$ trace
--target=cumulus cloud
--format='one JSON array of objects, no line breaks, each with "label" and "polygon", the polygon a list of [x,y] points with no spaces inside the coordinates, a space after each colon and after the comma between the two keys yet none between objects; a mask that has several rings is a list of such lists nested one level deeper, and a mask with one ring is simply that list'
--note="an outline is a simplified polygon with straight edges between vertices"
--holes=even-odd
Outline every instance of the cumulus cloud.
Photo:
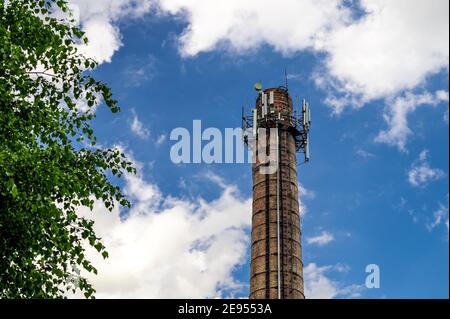
[{"label": "cumulus cloud", "polygon": [[[222,50],[245,54],[267,44],[281,54],[292,54],[307,50],[324,54],[318,56],[319,66],[313,77],[318,86],[326,89],[325,103],[331,106],[335,114],[339,114],[348,107],[362,107],[368,102],[379,99],[386,99],[385,119],[389,126],[388,130],[380,132],[377,141],[395,145],[404,151],[406,140],[411,133],[407,124],[407,115],[415,110],[416,106],[425,104],[411,102],[409,95],[401,96],[403,91],[411,91],[425,84],[427,77],[449,69],[449,2],[445,0],[363,0],[351,3],[341,0],[281,0],[277,2],[250,0],[245,1],[231,0],[204,1],[199,0],[69,0],[78,8],[82,30],[86,31],[91,43],[81,48],[84,53],[95,58],[101,63],[111,61],[113,55],[122,45],[120,32],[117,26],[119,20],[141,17],[151,11],[184,19],[187,25],[182,33],[178,36],[179,50],[182,56],[191,57],[203,52]],[[136,69],[133,74],[146,76],[147,72],[143,69]],[[441,101],[448,99],[438,93],[435,98]],[[360,15],[354,14],[355,5],[359,7]],[[416,97],[426,96],[426,92]]]},{"label": "cumulus cloud", "polygon": [[432,102],[428,92],[415,96],[410,93],[400,96],[405,91],[411,91],[424,84],[427,78],[444,70],[448,72],[449,50],[449,2],[445,0],[362,0],[352,5],[359,5],[362,16],[352,15],[352,10],[342,1],[281,0],[275,5],[271,2],[249,0],[244,2],[236,0],[219,1],[181,0],[158,0],[159,10],[163,12],[184,17],[188,24],[179,38],[180,51],[183,56],[194,56],[202,52],[221,50],[244,53],[267,44],[283,54],[290,54],[306,50],[324,53],[324,58],[319,58],[320,66],[313,76],[316,85],[328,91],[324,102],[333,108],[333,114],[339,114],[348,107],[359,108],[373,100],[386,99],[385,119],[389,126],[388,130],[380,132],[375,141],[395,145],[403,151],[411,132],[408,127],[407,115],[415,111],[417,106],[448,100],[448,92],[438,90]]},{"label": "cumulus cloud", "polygon": [[88,44],[79,46],[80,52],[96,60],[100,63],[111,62],[114,53],[123,45],[120,32],[116,24],[120,19],[127,18],[135,18],[140,17],[149,12],[152,7],[153,0],[98,0],[94,1],[90,0],[69,0],[70,7],[76,15],[81,28],[86,34],[89,40]]},{"label": "cumulus cloud", "polygon": [[332,279],[330,275],[333,272],[337,272],[348,271],[348,267],[344,267],[340,264],[334,265],[319,266],[315,263],[310,263],[304,268],[305,288],[305,296],[309,299],[321,299],[344,298],[355,298],[360,297],[363,287],[360,285],[355,285],[343,286],[337,281]]},{"label": "cumulus cloud", "polygon": [[326,53],[326,58],[323,65],[323,72],[318,72],[316,78],[322,85],[326,85],[343,94],[344,100],[330,97],[329,102],[341,109],[345,106],[338,101],[359,105],[358,100],[366,101],[393,95],[403,90],[413,89],[423,82],[427,76],[448,68],[449,52],[449,3],[445,0],[433,0],[429,1],[417,0],[360,0],[359,5],[363,15],[352,19],[351,10],[343,1],[282,0],[277,2],[250,0],[244,2],[236,0],[219,1],[183,0],[158,0],[160,11],[174,15],[184,16],[188,24],[179,40],[181,54],[185,56],[194,56],[200,53],[220,49],[236,52],[246,52],[267,43],[275,50],[284,54],[299,52],[306,49]]},{"label": "cumulus cloud", "polygon": [[[96,290],[97,298],[199,298],[230,297],[248,290],[248,283],[237,280],[233,275],[234,270],[248,261],[248,249],[250,244],[249,229],[251,225],[251,198],[242,198],[236,185],[227,183],[223,178],[209,171],[197,177],[221,189],[220,196],[210,201],[200,198],[190,200],[163,194],[156,184],[149,181],[142,175],[125,174],[125,182],[124,191],[133,204],[132,209],[125,212],[116,206],[112,212],[107,211],[99,202],[95,203],[93,211],[83,208],[78,213],[95,221],[94,227],[97,235],[101,237],[109,252],[109,257],[105,260],[94,250],[87,246],[87,256],[98,270],[98,275],[85,274]],[[312,298],[358,297],[362,288],[357,285],[344,286],[330,277],[334,273],[348,272],[349,266],[341,264],[320,266],[311,262],[304,268],[306,297]],[[133,159],[132,153],[126,155],[141,172],[143,164]],[[127,151],[122,147],[118,146],[121,151]]]},{"label": "cumulus cloud", "polygon": [[88,44],[78,45],[79,52],[84,55],[95,60],[99,63],[110,62],[115,51],[117,51],[122,45],[121,36],[119,30],[107,20],[102,18],[97,19],[91,19],[83,22],[82,28],[89,40]]},{"label": "cumulus cloud", "polygon": [[96,1],[82,0],[69,0],[71,7],[75,12],[82,28],[90,40],[90,44],[83,48],[83,52],[98,59],[100,63],[105,62],[110,62],[113,55],[122,45],[120,34],[117,24],[120,19],[140,17],[149,12],[154,8],[161,14],[166,14],[184,17],[188,25],[179,38],[180,52],[183,56],[193,56],[201,52],[210,51],[219,48],[230,47],[234,52],[245,51],[258,47],[263,44],[269,44],[276,50],[283,53],[289,53],[313,47],[320,40],[327,30],[332,29],[347,19],[349,11],[343,7],[340,0],[327,1],[323,0],[318,1],[306,0],[302,1],[288,0],[282,0],[280,4],[274,5],[270,2],[251,0],[243,2],[237,0],[219,1],[214,2],[194,0],[100,0]]},{"label": "cumulus cloud", "polygon": [[[98,298],[220,298],[232,297],[247,291],[248,287],[247,282],[241,282],[234,277],[234,270],[248,262],[250,242],[251,210],[252,198],[240,198],[238,186],[229,183],[223,178],[209,171],[196,176],[212,186],[218,187],[221,191],[217,198],[208,201],[202,198],[190,199],[176,197],[162,193],[156,184],[149,181],[139,173],[143,167],[123,146],[117,146],[138,168],[138,175],[125,174],[124,192],[134,205],[128,212],[115,207],[112,212],[107,211],[100,202],[96,202],[93,211],[83,207],[77,213],[95,221],[94,229],[106,246],[110,256],[105,261],[92,247],[86,247],[86,254],[98,271],[98,275],[83,273],[94,286]],[[309,263],[304,269],[306,297],[313,298],[358,297],[362,288],[358,285],[345,286],[330,277],[334,274],[348,272],[350,268],[344,264],[318,266],[314,263]],[[76,294],[68,297],[82,297]]]},{"label": "cumulus cloud", "polygon": [[331,233],[326,231],[322,231],[319,235],[306,238],[306,242],[311,245],[314,245],[323,246],[335,240],[334,235]]},{"label": "cumulus cloud", "polygon": [[185,18],[187,26],[179,37],[180,53],[184,56],[194,56],[200,53],[221,49],[236,52],[245,52],[267,44],[283,54],[289,54],[309,50],[326,53],[322,72],[316,73],[316,78],[321,85],[327,85],[342,93],[339,98],[329,97],[328,101],[340,109],[344,107],[339,101],[359,105],[358,100],[365,101],[394,95],[403,90],[411,90],[424,82],[427,76],[448,68],[449,52],[449,2],[445,0],[361,0],[358,4],[363,15],[356,18],[352,16],[352,9],[341,0],[281,0],[277,2],[250,0],[244,2],[237,0],[206,1],[198,0],[69,0],[78,9],[81,25],[91,40],[85,51],[102,62],[108,62],[122,44],[116,24],[120,19],[141,17],[153,9],[161,13]]},{"label": "cumulus cloud", "polygon": [[[449,54],[449,2],[445,0],[432,0],[428,1],[418,0],[361,0],[360,5],[365,14],[358,20],[344,26],[340,26],[329,33],[323,49],[328,54],[325,65],[326,72],[321,79],[341,92],[344,100],[352,102],[349,98],[356,97],[364,102],[395,95],[403,90],[411,90],[424,82],[427,76],[448,68]],[[357,106],[362,104],[352,103]]]},{"label": "cumulus cloud", "polygon": [[190,0],[158,0],[160,11],[175,15],[182,15],[187,20],[188,25],[179,39],[180,51],[183,56],[194,56],[201,52],[207,52],[216,49],[224,49],[236,52],[245,52],[265,44],[271,45],[277,52],[290,53],[313,47],[329,29],[333,29],[348,17],[348,11],[341,4],[341,0],[305,0],[301,1],[293,0],[281,0],[276,2],[255,0],[239,1],[240,0],[212,1]]},{"label": "cumulus cloud", "polygon": [[422,187],[426,185],[430,182],[438,180],[442,178],[446,175],[442,169],[436,168],[432,168],[428,162],[428,150],[423,150],[420,154],[418,159],[413,163],[410,169],[407,174],[408,176],[408,181],[411,186],[416,187]]},{"label": "cumulus cloud", "polygon": [[408,125],[408,115],[413,112],[419,107],[426,106],[435,106],[444,101],[448,102],[449,95],[447,91],[438,90],[433,94],[426,92],[419,94],[415,94],[407,92],[402,96],[397,98],[389,103],[384,112],[384,119],[388,126],[388,129],[380,131],[378,135],[376,136],[375,141],[381,143],[385,143],[389,145],[395,146],[402,151],[406,151],[406,146],[408,139],[412,134],[412,132]]},{"label": "cumulus cloud", "polygon": [[[328,92],[325,102],[332,107],[335,114],[339,114],[347,107],[362,107],[368,102],[378,99],[389,99],[385,118],[389,125],[389,130],[380,132],[377,141],[395,145],[404,150],[407,138],[411,133],[407,124],[407,115],[426,102],[412,102],[408,94],[396,100],[393,106],[389,101],[405,90],[412,90],[424,84],[427,77],[443,70],[448,70],[449,52],[449,2],[445,0],[395,0],[360,0],[359,5],[363,15],[352,19],[351,9],[345,6],[343,1],[309,1],[280,0],[275,6],[272,2],[250,0],[244,2],[240,1],[158,0],[160,11],[185,17],[188,25],[179,39],[180,51],[183,56],[193,56],[200,53],[220,49],[241,53],[268,44],[283,55],[308,50],[325,53],[325,59],[319,62],[322,66],[313,76],[317,85]],[[435,99],[445,101],[445,91],[438,91]]]},{"label": "cumulus cloud", "polygon": [[96,233],[102,238],[108,250],[110,258],[103,260],[94,250],[88,249],[88,256],[100,272],[97,276],[88,274],[88,277],[97,291],[97,297],[102,298],[201,298],[226,297],[245,288],[247,284],[236,281],[232,274],[236,267],[245,263],[249,244],[248,228],[251,221],[251,199],[240,198],[234,185],[224,184],[220,196],[214,200],[208,201],[200,199],[193,201],[163,195],[156,185],[146,180],[143,176],[126,175],[125,192],[133,202],[133,208],[127,212],[115,208],[111,214],[97,202],[92,213],[85,208],[79,213],[94,219]]}]

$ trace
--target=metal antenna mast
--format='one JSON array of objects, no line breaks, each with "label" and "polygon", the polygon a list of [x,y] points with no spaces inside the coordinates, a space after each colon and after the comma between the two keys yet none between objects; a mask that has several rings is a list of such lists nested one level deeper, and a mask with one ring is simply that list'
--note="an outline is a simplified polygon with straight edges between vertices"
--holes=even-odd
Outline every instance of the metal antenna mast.
[{"label": "metal antenna mast", "polygon": [[288,80],[287,69],[285,66],[285,85],[287,92],[288,90]]}]

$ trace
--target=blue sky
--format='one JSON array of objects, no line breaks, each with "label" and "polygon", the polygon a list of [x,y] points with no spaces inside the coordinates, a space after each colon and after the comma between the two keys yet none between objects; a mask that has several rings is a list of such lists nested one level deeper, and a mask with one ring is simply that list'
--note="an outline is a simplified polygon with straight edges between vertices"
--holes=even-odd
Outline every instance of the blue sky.
[{"label": "blue sky", "polygon": [[[203,128],[214,127],[220,129],[240,127],[241,106],[252,108],[255,100],[254,83],[260,81],[267,87],[284,85],[284,68],[289,72],[289,90],[292,96],[308,99],[312,109],[312,162],[298,167],[299,182],[304,190],[300,196],[306,211],[302,217],[305,276],[310,297],[333,298],[449,298],[448,224],[448,45],[435,44],[448,36],[448,3],[444,1],[416,1],[419,9],[406,12],[407,5],[390,8],[384,1],[345,1],[355,17],[340,20],[342,8],[333,8],[331,26],[324,22],[327,34],[324,39],[313,39],[322,29],[302,35],[286,32],[299,26],[286,25],[280,32],[269,23],[275,35],[283,31],[281,40],[266,30],[257,36],[240,37],[235,31],[246,26],[242,21],[225,21],[227,15],[215,17],[229,32],[204,34],[209,22],[201,19],[202,2],[154,1],[121,1],[115,4],[105,1],[95,7],[81,1],[72,1],[81,8],[80,19],[95,48],[88,50],[102,62],[93,74],[110,85],[122,109],[120,115],[110,114],[103,106],[98,109],[94,125],[100,144],[109,146],[118,145],[138,164],[139,175],[120,182],[136,205],[135,212],[116,211],[115,224],[109,226],[104,217],[95,217],[113,258],[100,266],[100,278],[92,278],[100,297],[246,297],[248,293],[249,263],[249,223],[248,200],[251,196],[251,164],[174,164],[170,159],[170,132],[178,126],[192,130],[192,120],[201,119]],[[198,236],[184,237],[171,228],[160,229],[166,215],[176,219],[176,209],[182,211],[183,231],[199,232]],[[382,286],[378,289],[369,289],[364,286],[367,264],[377,264],[380,268]],[[423,51],[420,44],[428,35],[415,33],[415,27],[423,18],[439,20],[435,25],[425,26],[434,37],[427,45],[430,51]],[[167,234],[174,232],[174,240],[192,240],[180,247],[156,236],[153,242],[142,242],[152,228]],[[164,270],[158,278],[135,280],[122,273],[160,268]],[[118,263],[131,246],[146,250],[136,251],[132,270]],[[369,22],[359,23],[360,19],[377,19],[394,35],[378,34]],[[117,243],[111,229],[122,234],[135,233],[136,245],[130,240],[126,246]],[[364,34],[388,48],[371,56]],[[111,32],[111,50],[107,46],[108,34],[97,34],[86,26],[95,22]],[[204,233],[209,219],[227,220],[226,227]],[[250,6],[242,8],[224,8],[225,11],[265,15]],[[309,6],[296,8],[296,1],[284,1],[300,16],[308,15]],[[105,50],[105,56],[96,56],[95,46],[97,40]],[[212,260],[222,255],[227,257],[218,270]],[[169,254],[174,246],[173,257],[152,260],[152,255]],[[166,276],[177,277],[176,287],[171,291]],[[346,50],[354,55],[350,64],[342,54]],[[322,12],[340,1],[315,8]],[[377,36],[393,37],[388,45]],[[228,220],[228,206],[237,208]],[[183,273],[183,253],[189,254]],[[344,47],[338,40],[350,35]],[[442,8],[447,10],[438,17],[432,16]],[[119,272],[123,281],[111,280]],[[404,52],[418,52],[410,56],[401,57]],[[196,286],[202,279],[209,284]],[[401,34],[410,26],[411,33]],[[395,36],[406,39],[397,43]],[[196,220],[191,226],[189,215]],[[389,20],[394,14],[398,14],[396,20]],[[107,214],[98,209],[94,214]]]}]

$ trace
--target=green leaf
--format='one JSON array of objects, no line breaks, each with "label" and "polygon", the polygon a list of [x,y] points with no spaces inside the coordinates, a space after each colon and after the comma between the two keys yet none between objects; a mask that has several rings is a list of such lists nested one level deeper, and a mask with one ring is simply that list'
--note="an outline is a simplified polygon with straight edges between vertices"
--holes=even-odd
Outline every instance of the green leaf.
[{"label": "green leaf", "polygon": [[[135,171],[122,152],[101,148],[86,147],[83,140],[88,139],[92,146],[96,145],[95,131],[90,127],[96,113],[82,114],[76,109],[76,104],[82,97],[92,107],[100,102],[98,98],[99,93],[113,114],[120,111],[109,86],[82,72],[97,66],[96,62],[79,54],[75,47],[87,39],[81,30],[66,24],[68,20],[56,19],[52,14],[56,5],[63,11],[67,11],[67,0],[19,0],[0,3],[0,180],[0,298],[63,298],[63,291],[74,289],[68,280],[71,275],[78,276],[75,269],[84,268],[88,271],[97,272],[85,255],[84,246],[87,242],[105,258],[109,257],[105,247],[94,231],[93,222],[82,218],[76,212],[83,205],[92,209],[94,204],[93,198],[103,198],[105,207],[112,211],[114,199],[124,206],[131,205],[121,193],[120,189],[108,179],[110,171],[114,169],[118,178],[123,174],[122,170]],[[81,276],[78,289],[88,298],[94,297],[95,291],[87,280]],[[48,74],[44,76],[37,74],[31,76],[26,70],[36,70],[40,63]]]}]

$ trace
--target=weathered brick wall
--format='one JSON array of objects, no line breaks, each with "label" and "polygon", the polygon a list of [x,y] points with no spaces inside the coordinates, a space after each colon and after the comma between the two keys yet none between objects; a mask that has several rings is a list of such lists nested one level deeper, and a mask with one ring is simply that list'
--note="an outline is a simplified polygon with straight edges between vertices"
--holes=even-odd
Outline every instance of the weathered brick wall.
[{"label": "weathered brick wall", "polygon": [[[252,227],[251,265],[250,276],[250,298],[267,298],[274,299],[278,297],[278,277],[277,260],[278,256],[277,235],[277,173],[271,174],[261,174],[259,170],[261,164],[257,161],[253,166],[253,194]],[[281,265],[281,290],[282,298],[304,298],[303,275],[303,270],[301,250],[301,239],[296,162],[295,140],[291,132],[287,130],[290,121],[286,120],[285,122],[281,121],[280,136],[280,222],[280,237],[281,247],[280,251]],[[265,93],[274,92],[275,96],[274,104],[276,112],[280,111],[285,115],[292,115],[292,100],[284,89],[267,89]],[[259,96],[256,102],[259,115],[261,112],[261,100]],[[276,150],[276,146],[268,144],[266,152]],[[267,142],[271,141],[268,130],[267,135]],[[273,128],[272,124],[266,125]]]}]

